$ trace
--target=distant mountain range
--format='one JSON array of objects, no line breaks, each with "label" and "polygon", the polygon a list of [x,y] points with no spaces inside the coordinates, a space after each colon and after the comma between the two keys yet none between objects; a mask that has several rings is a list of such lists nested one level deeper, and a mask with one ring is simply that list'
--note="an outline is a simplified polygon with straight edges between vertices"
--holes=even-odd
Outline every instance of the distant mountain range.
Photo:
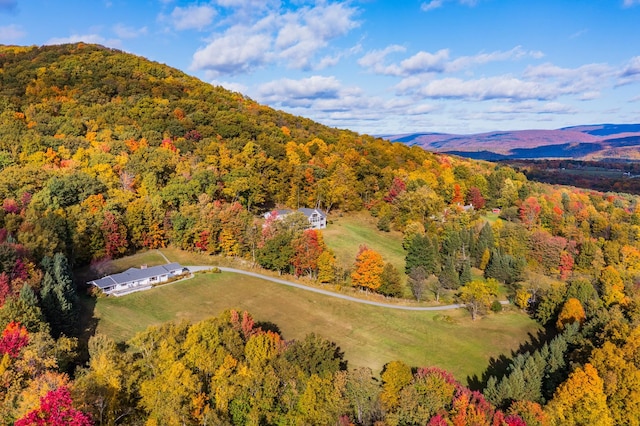
[{"label": "distant mountain range", "polygon": [[534,130],[502,131],[465,135],[438,133],[417,133],[382,136],[391,141],[400,142],[413,146],[419,146],[426,150],[463,156],[468,158],[490,160],[551,158],[568,158],[584,160],[640,160],[640,124],[598,124],[575,126],[552,130]]}]

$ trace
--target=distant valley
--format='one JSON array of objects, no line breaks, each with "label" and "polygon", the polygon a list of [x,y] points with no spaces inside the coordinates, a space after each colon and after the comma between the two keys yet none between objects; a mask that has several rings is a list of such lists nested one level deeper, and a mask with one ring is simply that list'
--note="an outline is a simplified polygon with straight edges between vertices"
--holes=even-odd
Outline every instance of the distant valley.
[{"label": "distant valley", "polygon": [[494,161],[520,159],[570,159],[596,161],[640,160],[640,124],[598,124],[576,126],[550,130],[493,131],[493,132],[465,135],[438,133],[415,133],[382,136],[387,140],[404,143],[411,146],[419,146],[429,151],[458,155],[469,158]]}]

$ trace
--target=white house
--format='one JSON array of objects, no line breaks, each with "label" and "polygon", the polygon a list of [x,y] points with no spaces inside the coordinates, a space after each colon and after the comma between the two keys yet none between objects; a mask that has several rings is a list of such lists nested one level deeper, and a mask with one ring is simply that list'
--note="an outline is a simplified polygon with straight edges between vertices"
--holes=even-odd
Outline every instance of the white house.
[{"label": "white house", "polygon": [[[297,211],[301,213],[306,217],[309,222],[309,227],[312,229],[325,229],[327,225],[326,215],[319,209],[303,208],[299,208]],[[279,219],[293,212],[293,210],[283,209],[281,210],[276,210],[268,212],[264,214],[265,219],[269,219],[275,215],[275,219]]]},{"label": "white house", "polygon": [[189,270],[177,263],[170,263],[151,267],[131,268],[121,273],[105,276],[105,277],[87,282],[87,284],[95,286],[101,289],[104,293],[116,295],[150,288],[155,284],[168,281],[170,278],[181,275]]}]

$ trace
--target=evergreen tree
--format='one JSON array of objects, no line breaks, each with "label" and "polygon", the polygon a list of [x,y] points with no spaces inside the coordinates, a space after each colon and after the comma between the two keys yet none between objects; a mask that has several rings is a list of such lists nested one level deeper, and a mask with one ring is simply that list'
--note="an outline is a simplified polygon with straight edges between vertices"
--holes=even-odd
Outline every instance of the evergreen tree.
[{"label": "evergreen tree", "polygon": [[486,249],[492,250],[495,245],[493,231],[489,222],[486,222],[481,229],[477,239],[473,245],[471,254],[475,262],[475,266],[479,266],[483,255]]},{"label": "evergreen tree", "polygon": [[467,259],[463,261],[461,265],[461,269],[459,275],[459,281],[460,285],[465,285],[470,282],[471,282],[472,278],[471,271],[471,263],[469,259]]},{"label": "evergreen tree", "polygon": [[503,254],[498,250],[492,250],[490,258],[484,273],[485,278],[494,278],[509,285],[515,284],[516,282],[521,281],[526,263],[525,259],[521,257],[514,257],[508,254]]},{"label": "evergreen tree", "polygon": [[451,289],[457,289],[460,285],[460,279],[458,271],[456,267],[455,259],[451,256],[447,256],[443,262],[442,269],[438,276],[438,279],[444,288]]},{"label": "evergreen tree", "polygon": [[417,267],[423,267],[427,274],[434,274],[438,272],[440,258],[437,240],[426,235],[415,235],[410,242],[407,248],[405,272],[409,274],[411,270]]},{"label": "evergreen tree", "polygon": [[38,299],[36,294],[32,288],[29,284],[25,283],[21,289],[19,296],[19,299],[23,301],[30,306],[38,306]]},{"label": "evergreen tree", "polygon": [[46,270],[43,280],[41,293],[43,313],[51,325],[54,336],[58,336],[61,334],[72,335],[78,318],[77,301],[77,295],[74,287],[68,262],[66,258],[63,254],[57,253],[50,262],[42,262]]}]

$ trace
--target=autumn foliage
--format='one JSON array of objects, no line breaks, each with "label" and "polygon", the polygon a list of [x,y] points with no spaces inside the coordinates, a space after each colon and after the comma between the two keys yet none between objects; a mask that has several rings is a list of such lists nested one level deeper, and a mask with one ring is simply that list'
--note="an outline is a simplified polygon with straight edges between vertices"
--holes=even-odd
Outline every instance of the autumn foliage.
[{"label": "autumn foliage", "polygon": [[382,275],[384,268],[384,262],[381,255],[377,252],[366,247],[361,247],[361,249],[355,260],[353,272],[351,274],[351,281],[353,286],[376,291],[382,285]]},{"label": "autumn foliage", "polygon": [[6,354],[13,358],[17,357],[21,349],[29,343],[29,336],[26,328],[17,323],[12,321],[7,325],[0,338],[0,354]]},{"label": "autumn foliage", "polygon": [[62,387],[47,393],[40,401],[40,407],[36,410],[30,412],[22,418],[15,421],[15,426],[91,426],[93,423],[88,415],[72,408],[72,401],[68,389]]}]

